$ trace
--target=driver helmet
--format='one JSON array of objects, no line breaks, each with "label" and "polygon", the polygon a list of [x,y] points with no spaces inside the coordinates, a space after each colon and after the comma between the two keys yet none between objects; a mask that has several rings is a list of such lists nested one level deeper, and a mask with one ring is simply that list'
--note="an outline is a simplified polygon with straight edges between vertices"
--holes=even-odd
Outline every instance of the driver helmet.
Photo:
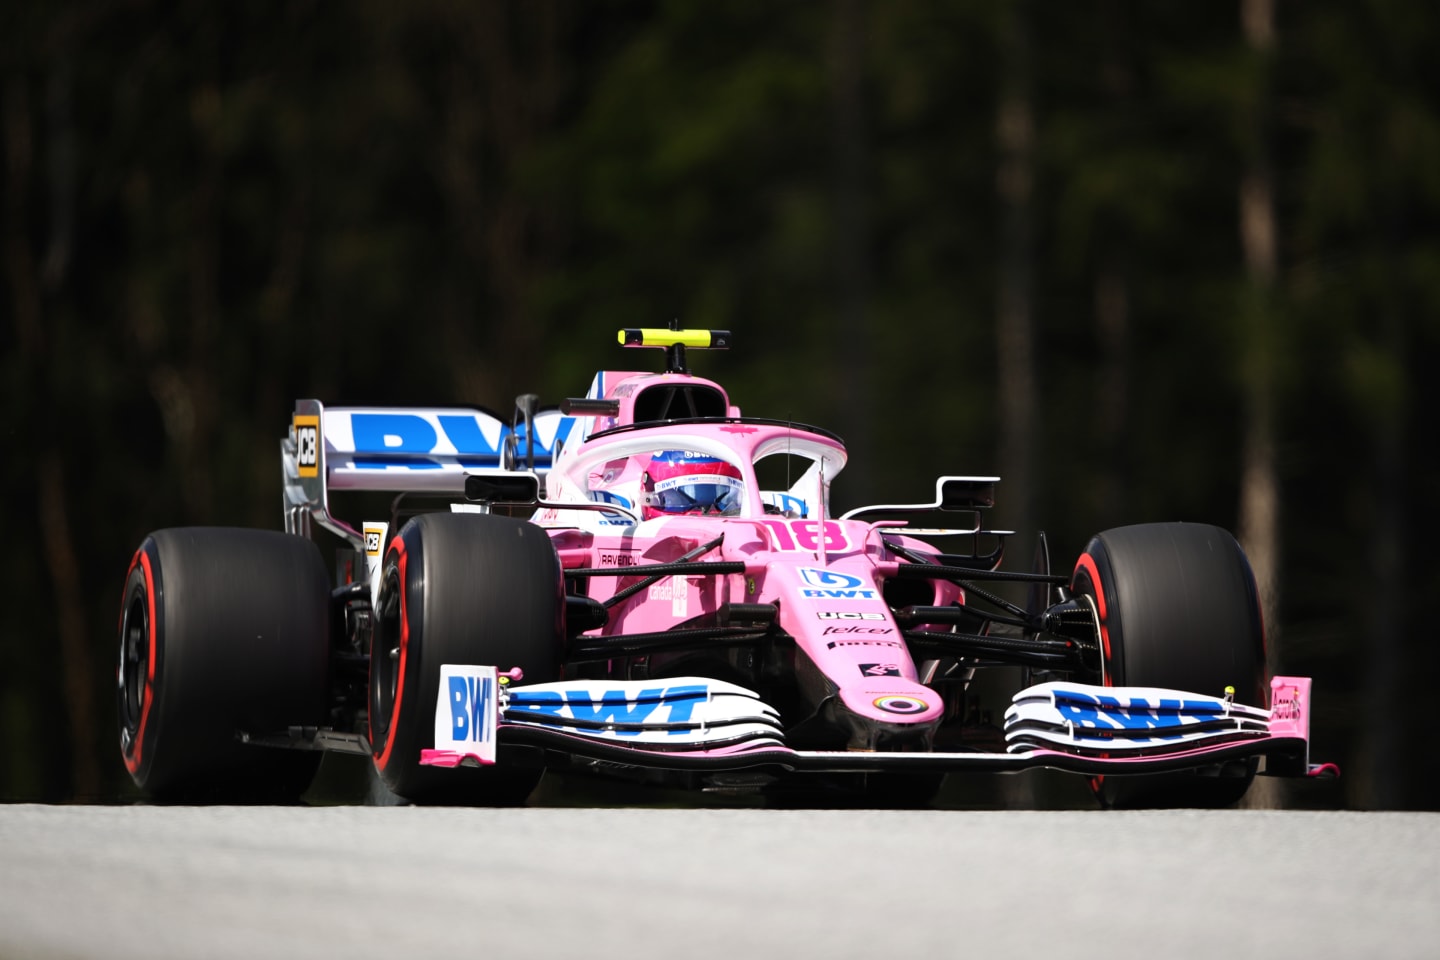
[{"label": "driver helmet", "polygon": [[687,514],[735,516],[740,512],[744,494],[744,486],[738,468],[721,459],[689,451],[662,451],[653,455],[642,478],[642,513],[644,519]]}]

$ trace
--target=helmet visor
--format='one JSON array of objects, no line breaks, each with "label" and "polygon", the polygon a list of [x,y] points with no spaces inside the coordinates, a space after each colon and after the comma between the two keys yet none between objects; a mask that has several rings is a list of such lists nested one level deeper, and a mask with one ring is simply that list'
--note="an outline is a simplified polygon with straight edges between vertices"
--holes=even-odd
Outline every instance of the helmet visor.
[{"label": "helmet visor", "polygon": [[656,510],[671,514],[692,513],[735,515],[740,512],[742,497],[742,485],[739,480],[721,475],[693,475],[658,482],[648,504]]}]

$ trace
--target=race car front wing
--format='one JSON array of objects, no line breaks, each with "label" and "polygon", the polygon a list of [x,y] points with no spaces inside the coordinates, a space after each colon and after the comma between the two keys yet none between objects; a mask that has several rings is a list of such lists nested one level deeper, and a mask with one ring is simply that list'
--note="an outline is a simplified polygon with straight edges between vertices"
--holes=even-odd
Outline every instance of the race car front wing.
[{"label": "race car front wing", "polygon": [[1309,763],[1310,678],[1276,677],[1271,684],[1271,709],[1183,691],[1046,683],[1017,692],[1005,720],[1006,751],[917,752],[797,750],[787,747],[777,712],[744,687],[703,678],[677,678],[654,682],[574,681],[507,688],[494,667],[446,665],[435,715],[436,746],[422,752],[420,763],[443,768],[494,764],[497,746],[527,746],[630,767],[712,772],[774,768],[797,772],[856,773],[898,770],[1012,772],[1043,767],[1090,775],[1148,774],[1191,769],[1258,757],[1264,760],[1262,772],[1278,777],[1337,776],[1335,765]]}]

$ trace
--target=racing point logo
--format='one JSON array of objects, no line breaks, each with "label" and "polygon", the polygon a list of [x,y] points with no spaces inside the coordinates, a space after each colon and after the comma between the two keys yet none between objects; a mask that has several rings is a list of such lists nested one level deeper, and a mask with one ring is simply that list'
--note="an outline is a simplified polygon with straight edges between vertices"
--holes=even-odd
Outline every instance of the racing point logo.
[{"label": "racing point logo", "polygon": [[862,599],[869,600],[878,599],[878,592],[872,587],[866,587],[863,579],[851,575],[821,568],[802,567],[797,570],[803,582],[810,585],[802,590],[802,596],[809,598],[828,599]]}]

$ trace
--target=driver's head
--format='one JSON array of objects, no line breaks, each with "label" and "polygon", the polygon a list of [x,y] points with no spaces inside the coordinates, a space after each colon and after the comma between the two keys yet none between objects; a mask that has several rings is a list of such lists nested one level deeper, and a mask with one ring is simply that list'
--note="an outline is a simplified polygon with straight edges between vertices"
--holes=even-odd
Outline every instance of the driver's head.
[{"label": "driver's head", "polygon": [[645,519],[683,514],[736,515],[740,512],[744,491],[740,472],[736,467],[720,459],[688,451],[660,451],[652,457],[642,480],[642,514]]}]

